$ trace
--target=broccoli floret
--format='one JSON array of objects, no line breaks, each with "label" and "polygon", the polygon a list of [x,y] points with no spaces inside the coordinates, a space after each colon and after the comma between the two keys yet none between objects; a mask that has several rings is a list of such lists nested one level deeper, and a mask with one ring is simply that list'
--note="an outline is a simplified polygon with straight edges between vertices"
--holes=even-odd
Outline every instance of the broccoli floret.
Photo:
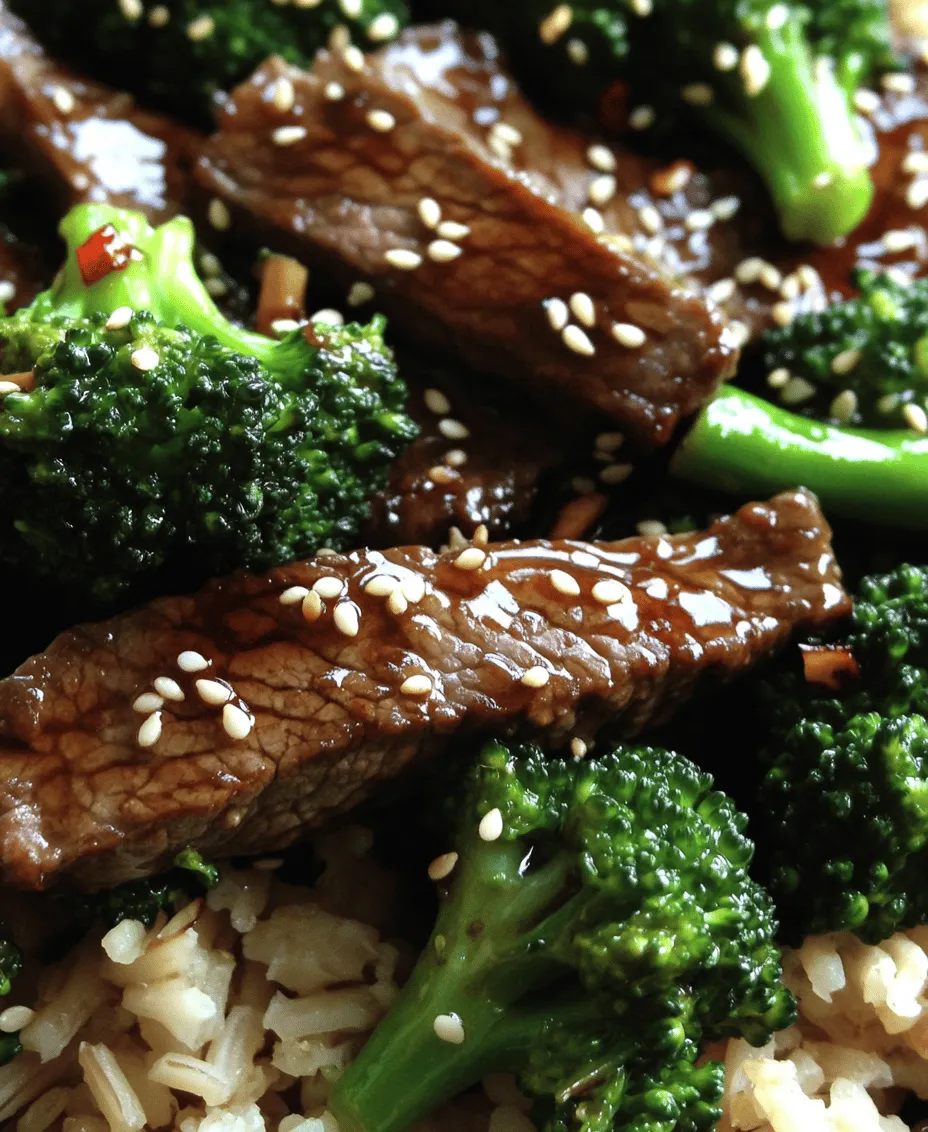
[{"label": "broccoli floret", "polygon": [[209,124],[217,93],[230,90],[270,55],[279,55],[294,65],[309,67],[317,50],[326,45],[335,29],[344,27],[354,41],[366,49],[394,38],[409,17],[405,0],[358,0],[356,13],[349,15],[340,0],[320,0],[314,4],[284,4],[261,0],[165,0],[157,5],[109,0],[12,0],[11,7],[30,24],[37,37],[53,52],[105,80],[187,120]]},{"label": "broccoli floret", "polygon": [[188,577],[242,568],[259,569],[303,556],[326,544],[339,549],[352,541],[368,512],[367,500],[386,480],[390,464],[416,431],[403,412],[406,391],[383,339],[384,321],[376,316],[369,325],[319,326],[292,331],[280,342],[235,327],[219,313],[193,269],[193,225],[180,217],[154,231],[141,215],[100,205],[80,205],[61,224],[70,252],[55,287],[9,318],[0,319],[0,369],[5,375],[31,373],[34,388],[8,393],[0,403],[0,474],[5,488],[0,506],[0,562],[106,601],[158,570],[173,566]]},{"label": "broccoli floret", "polygon": [[460,821],[454,850],[458,856],[443,896],[434,932],[400,998],[336,1086],[329,1104],[343,1132],[396,1132],[491,1071],[512,1071],[537,1102],[536,1117],[543,1132],[603,1132],[616,1126],[646,1132],[712,1128],[719,1117],[721,1067],[696,1068],[701,1041],[736,1035],[760,1045],[795,1016],[792,999],[779,982],[780,965],[771,902],[747,874],[753,847],[743,834],[746,821],[726,796],[711,790],[711,778],[677,755],[656,749],[619,747],[581,764],[550,760],[534,745],[511,748],[492,742],[483,749],[463,792],[459,787],[451,804]]},{"label": "broccoli floret", "polygon": [[637,4],[626,0],[585,0],[555,7],[549,0],[515,0],[505,5],[492,0],[435,0],[436,9],[455,14],[470,24],[484,24],[500,35],[530,83],[549,98],[582,100],[589,108],[619,83],[627,93],[629,107],[652,107],[659,122],[687,115],[715,131],[740,150],[762,176],[772,196],[787,238],[828,244],[851,231],[867,213],[874,192],[853,108],[853,94],[878,69],[894,65],[886,0],[721,0],[655,0]]},{"label": "broccoli floret", "polygon": [[[22,952],[11,940],[0,936],[0,1000],[10,993],[13,981],[22,969]],[[0,1033],[0,1067],[4,1066],[21,1052],[22,1048],[16,1033]]]},{"label": "broccoli floret", "polygon": [[759,813],[765,816],[764,846],[770,862],[770,886],[790,938],[798,942],[804,935],[851,929],[867,942],[878,942],[896,931],[928,921],[928,894],[923,881],[928,859],[928,568],[902,566],[890,574],[864,580],[849,634],[839,645],[840,654],[853,658],[856,668],[836,693],[793,672],[771,682],[765,690],[770,703],[771,736],[766,756],[770,766],[761,788]]}]

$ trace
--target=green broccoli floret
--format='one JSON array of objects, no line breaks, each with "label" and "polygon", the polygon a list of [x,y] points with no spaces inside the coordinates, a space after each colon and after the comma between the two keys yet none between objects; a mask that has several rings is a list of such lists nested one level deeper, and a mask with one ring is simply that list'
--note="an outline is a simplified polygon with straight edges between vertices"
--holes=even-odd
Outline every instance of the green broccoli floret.
[{"label": "green broccoli floret", "polygon": [[535,745],[514,748],[492,742],[483,749],[463,792],[458,788],[451,806],[460,819],[455,848],[458,858],[442,897],[435,930],[400,998],[333,1090],[329,1105],[343,1132],[396,1132],[491,1071],[513,1071],[534,1101],[541,1132],[604,1132],[617,1126],[644,1132],[714,1129],[722,1087],[721,1066],[695,1066],[702,1040],[739,1035],[758,1045],[794,1018],[793,1001],[779,982],[780,961],[770,900],[747,874],[753,847],[743,834],[746,820],[692,763],[664,750],[619,747],[583,764],[549,760]]},{"label": "green broccoli floret", "polygon": [[765,180],[787,238],[828,244],[851,231],[867,213],[874,192],[853,108],[853,94],[878,69],[894,65],[886,0],[724,0],[715,3],[704,0],[586,0],[556,7],[550,0],[515,0],[505,5],[492,0],[435,0],[434,6],[471,24],[484,24],[501,36],[529,83],[550,98],[581,100],[589,108],[618,81],[627,89],[630,108],[644,107],[657,122],[679,118],[682,113],[715,131],[741,151]]},{"label": "green broccoli floret", "polygon": [[[0,937],[0,998],[4,997],[10,993],[13,979],[20,973],[22,966],[22,955],[19,949],[11,940]],[[22,1048],[16,1033],[0,1033],[0,1067],[4,1066],[21,1052]]]},{"label": "green broccoli floret", "polygon": [[294,65],[309,67],[318,48],[325,47],[336,28],[345,28],[354,41],[366,49],[394,38],[409,19],[406,0],[359,0],[350,16],[341,0],[320,0],[316,3],[283,4],[269,0],[164,0],[156,5],[108,0],[12,0],[10,7],[26,20],[43,44],[78,67],[184,119],[209,124],[216,95],[244,80],[268,56],[279,55]]},{"label": "green broccoli floret", "polygon": [[771,735],[766,754],[770,765],[762,785],[759,810],[765,824],[764,845],[770,864],[770,887],[790,938],[798,942],[804,935],[851,929],[867,942],[879,942],[899,930],[928,921],[928,893],[923,882],[928,859],[928,568],[902,566],[890,574],[864,580],[849,633],[836,650],[840,660],[849,654],[857,668],[835,692],[792,672],[772,682],[766,690],[770,705]]},{"label": "green broccoli floret", "polygon": [[[70,252],[54,288],[0,324],[0,369],[4,375],[32,371],[35,389],[7,393],[0,406],[0,561],[38,577],[47,577],[104,602],[167,565],[181,567],[189,578],[241,568],[260,569],[309,554],[325,544],[339,549],[352,541],[368,512],[367,498],[386,482],[390,464],[416,431],[403,411],[406,391],[383,339],[384,321],[294,330],[279,342],[229,324],[216,308],[192,267],[193,227],[185,217],[153,230],[141,215],[99,205],[80,205],[60,226]],[[127,261],[125,266],[99,273],[113,254]]]}]

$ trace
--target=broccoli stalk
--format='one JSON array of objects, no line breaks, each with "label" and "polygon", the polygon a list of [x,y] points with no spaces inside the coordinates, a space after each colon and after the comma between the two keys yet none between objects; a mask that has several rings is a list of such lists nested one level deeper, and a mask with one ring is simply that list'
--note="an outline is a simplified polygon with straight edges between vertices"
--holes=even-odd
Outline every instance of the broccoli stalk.
[{"label": "broccoli stalk", "polygon": [[334,1089],[329,1105],[343,1132],[396,1132],[492,1071],[513,1071],[536,1103],[536,1118],[544,1132],[598,1132],[627,1124],[645,1132],[681,1127],[710,1130],[720,1117],[721,1066],[696,1067],[702,1040],[738,1034],[759,1045],[793,1018],[793,1001],[781,985],[770,902],[747,874],[753,846],[743,837],[744,819],[723,794],[710,792],[711,779],[681,757],[659,750],[619,748],[581,765],[547,759],[537,747],[511,749],[493,742],[483,749],[464,798],[454,804],[461,817],[456,846],[458,858],[443,897],[434,932],[398,1001]]}]

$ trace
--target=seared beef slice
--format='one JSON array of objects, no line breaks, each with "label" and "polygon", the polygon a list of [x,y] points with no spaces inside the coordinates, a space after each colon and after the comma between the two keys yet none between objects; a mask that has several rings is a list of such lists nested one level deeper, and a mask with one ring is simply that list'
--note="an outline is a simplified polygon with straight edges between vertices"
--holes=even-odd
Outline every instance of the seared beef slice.
[{"label": "seared beef slice", "polygon": [[702,533],[634,539],[608,544],[513,542],[439,554],[420,547],[316,557],[260,576],[236,576],[213,583],[195,596],[163,599],[124,617],[70,631],[0,684],[0,859],[6,882],[36,888],[68,874],[80,884],[106,884],[163,866],[180,847],[193,843],[209,855],[276,850],[294,841],[305,827],[349,808],[413,761],[435,753],[452,734],[550,729],[554,741],[591,734],[605,719],[620,720],[628,735],[665,716],[690,693],[700,674],[728,677],[774,649],[795,627],[816,625],[848,611],[826,524],[813,497],[800,491],[746,507]]},{"label": "seared beef slice", "polygon": [[[343,53],[320,52],[310,74],[272,58],[235,92],[196,167],[199,186],[234,209],[232,225],[300,258],[323,263],[347,285],[360,279],[375,285],[378,307],[419,342],[437,344],[481,371],[520,381],[528,394],[569,411],[591,408],[611,416],[648,443],[666,442],[679,418],[695,411],[732,367],[738,351],[721,318],[692,288],[595,232],[566,202],[567,191],[539,171],[519,166],[516,138],[529,131],[554,145],[556,136],[512,90],[486,37],[457,38],[452,25],[411,32],[378,54],[362,57],[355,47]],[[493,102],[501,90],[519,110],[520,129],[499,121]]]}]

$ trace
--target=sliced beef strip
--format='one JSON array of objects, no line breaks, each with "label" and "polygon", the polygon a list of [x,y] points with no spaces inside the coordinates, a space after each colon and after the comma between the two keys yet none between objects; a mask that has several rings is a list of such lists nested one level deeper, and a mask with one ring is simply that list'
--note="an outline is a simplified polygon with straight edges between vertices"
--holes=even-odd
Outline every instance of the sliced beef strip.
[{"label": "sliced beef strip", "polygon": [[[232,208],[232,228],[324,266],[346,285],[361,278],[375,285],[378,305],[402,331],[421,343],[437,345],[482,372],[516,380],[534,397],[555,404],[559,416],[591,408],[612,417],[649,444],[666,442],[680,418],[693,412],[733,368],[737,352],[718,315],[681,280],[597,237],[580,216],[561,205],[561,188],[533,169],[521,169],[481,114],[498,114],[495,101],[517,102],[538,133],[549,129],[516,93],[495,59],[494,42],[486,37],[459,38],[453,25],[414,30],[362,63],[355,53],[320,52],[310,74],[272,58],[235,92],[196,165],[196,176],[222,226],[229,220],[221,205]],[[430,227],[420,212],[422,199],[438,201],[443,219],[468,230]],[[617,322],[644,331],[644,345],[618,341],[611,332]],[[416,269],[403,269],[403,256],[422,257]],[[458,86],[442,81],[450,61]],[[561,314],[575,295],[573,313]]]},{"label": "sliced beef strip", "polygon": [[74,74],[49,58],[23,23],[0,3],[0,148],[52,187],[64,209],[83,200],[105,201],[113,205],[142,210],[157,223],[185,208],[189,170],[197,136],[162,116],[141,110],[130,96]]},{"label": "sliced beef strip", "polygon": [[[39,887],[67,877],[80,884],[108,884],[161,867],[184,845],[193,844],[210,856],[280,849],[335,812],[347,810],[414,761],[434,754],[456,734],[549,732],[555,744],[573,735],[588,737],[608,718],[632,734],[668,716],[703,676],[730,677],[783,643],[793,629],[823,623],[848,611],[825,521],[813,496],[800,491],[746,507],[701,533],[600,544],[546,541],[501,543],[438,554],[422,547],[322,556],[257,576],[238,576],[215,582],[195,596],[163,599],[126,616],[66,633],[0,685],[0,875],[14,887]],[[225,681],[233,700],[223,707],[205,704],[196,680]],[[293,587],[314,587],[319,617],[307,620],[302,603],[280,601]],[[186,651],[201,653],[209,667],[192,675],[180,669]],[[161,716],[143,700],[165,676]],[[254,720],[248,735],[235,741],[224,727]]]}]

